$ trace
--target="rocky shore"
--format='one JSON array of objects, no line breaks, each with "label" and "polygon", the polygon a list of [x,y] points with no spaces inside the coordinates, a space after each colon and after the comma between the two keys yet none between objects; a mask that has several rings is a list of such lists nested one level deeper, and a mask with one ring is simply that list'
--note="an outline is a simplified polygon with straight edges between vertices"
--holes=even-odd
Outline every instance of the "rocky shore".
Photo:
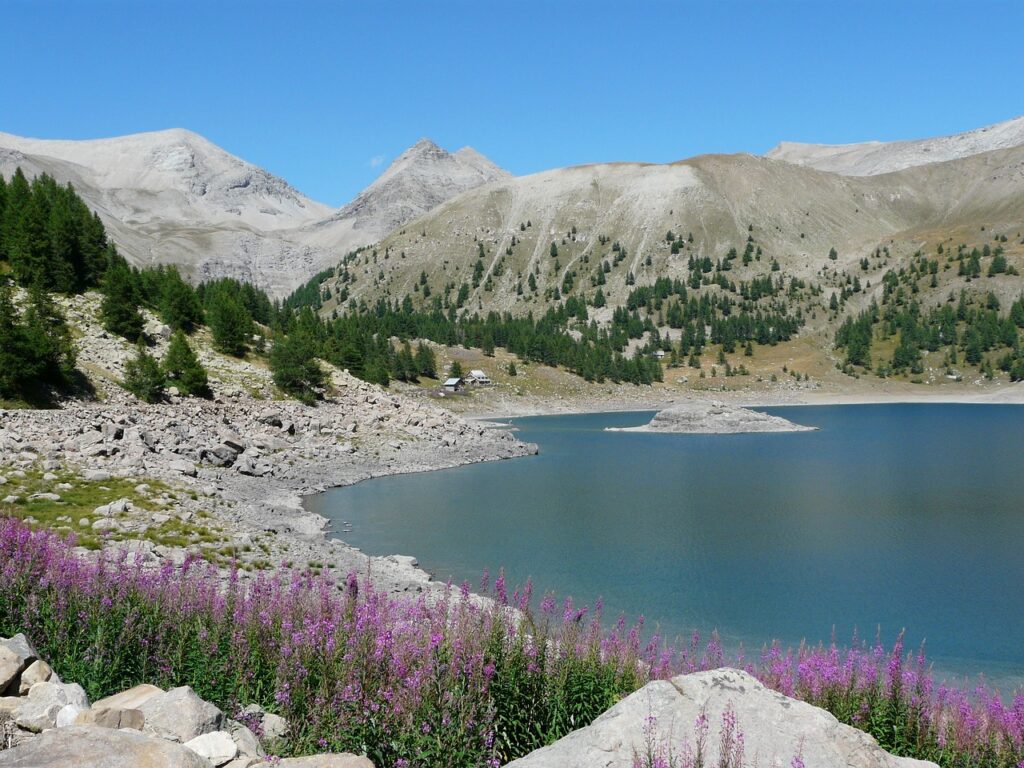
[{"label": "rocky shore", "polygon": [[[48,513],[59,513],[64,502],[87,486],[98,494],[130,479],[133,492],[98,506],[85,515],[56,515],[52,527],[100,537],[107,548],[126,550],[146,563],[182,562],[190,550],[220,556],[224,567],[234,558],[247,567],[285,563],[372,575],[379,589],[394,591],[428,588],[431,579],[407,557],[370,558],[342,542],[327,538],[328,520],[302,508],[302,496],[382,475],[431,470],[536,453],[536,447],[519,441],[508,431],[475,425],[423,401],[391,394],[339,372],[331,400],[312,408],[293,401],[263,401],[240,393],[207,401],[172,397],[168,403],[148,406],[117,390],[103,404],[76,403],[59,410],[0,410],[0,509],[30,517],[38,506]],[[168,530],[186,536],[200,530],[196,543],[166,542]]]},{"label": "rocky shore", "polygon": [[691,434],[716,434],[812,431],[816,428],[797,424],[780,417],[717,401],[692,399],[673,405],[658,412],[649,423],[637,427],[607,428],[606,431],[678,433]]}]

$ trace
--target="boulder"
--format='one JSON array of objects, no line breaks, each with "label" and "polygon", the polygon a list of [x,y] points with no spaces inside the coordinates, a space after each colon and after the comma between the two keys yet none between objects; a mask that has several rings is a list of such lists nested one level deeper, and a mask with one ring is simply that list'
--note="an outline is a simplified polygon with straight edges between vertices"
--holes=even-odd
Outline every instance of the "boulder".
[{"label": "boulder", "polygon": [[105,470],[93,469],[87,469],[82,472],[82,479],[91,482],[103,482],[111,479],[111,474]]},{"label": "boulder", "polygon": [[125,728],[140,731],[144,729],[145,717],[139,709],[130,709],[99,707],[95,707],[91,709],[81,711],[75,719],[75,725],[93,726],[117,729]]},{"label": "boulder", "polygon": [[247,726],[235,721],[228,721],[227,730],[237,747],[239,756],[258,757],[263,757],[265,753],[254,733]]},{"label": "boulder", "polygon": [[140,707],[147,701],[156,696],[164,694],[163,690],[151,684],[142,684],[94,702],[93,708],[126,709],[136,709]]},{"label": "boulder", "polygon": [[57,714],[55,724],[55,728],[63,728],[75,725],[78,717],[84,711],[88,711],[76,705],[72,704],[66,704]]},{"label": "boulder", "polygon": [[643,749],[645,728],[649,726],[658,746],[668,744],[678,752],[684,742],[694,745],[694,724],[703,713],[707,717],[706,764],[718,766],[723,714],[733,712],[737,730],[743,734],[747,763],[765,766],[790,766],[798,755],[807,766],[858,768],[937,768],[934,763],[893,756],[882,749],[870,735],[840,722],[828,712],[768,689],[747,673],[730,668],[678,676],[669,681],[655,681],[616,704],[587,727],[577,730],[560,740],[508,764],[508,768],[633,768],[633,749]]},{"label": "boulder", "polygon": [[25,666],[25,661],[20,656],[10,649],[0,645],[0,694],[10,687],[16,682]]},{"label": "boulder", "polygon": [[19,695],[27,695],[30,689],[35,683],[50,681],[54,674],[52,668],[43,660],[37,659],[28,666],[21,674],[20,683],[18,691]]},{"label": "boulder", "polygon": [[169,740],[187,742],[201,735],[222,729],[226,717],[216,706],[203,700],[188,686],[183,686],[150,698],[138,707],[145,716],[145,731]]},{"label": "boulder", "polygon": [[57,716],[66,705],[73,705],[85,709],[88,705],[87,697],[83,689],[78,684],[66,684],[55,682],[38,682],[31,686],[26,697],[22,699],[24,703],[14,714],[14,719],[19,728],[36,733],[56,727]]},{"label": "boulder", "polygon": [[50,492],[40,492],[29,495],[29,500],[52,501],[56,502],[61,500],[61,496],[58,494]]},{"label": "boulder", "polygon": [[174,459],[166,463],[167,468],[171,471],[176,472],[189,477],[195,477],[197,473],[196,467],[192,462],[182,459]]},{"label": "boulder", "polygon": [[221,766],[235,758],[238,754],[238,747],[230,734],[224,731],[213,731],[199,736],[184,743],[184,745],[206,759],[216,767]]},{"label": "boulder", "polygon": [[0,753],[0,765],[4,768],[126,768],[210,768],[210,763],[195,752],[181,745],[148,736],[135,731],[82,726],[72,726],[48,731],[10,750]]},{"label": "boulder", "polygon": [[270,742],[284,738],[288,734],[289,725],[286,719],[278,715],[267,712],[257,704],[249,704],[243,711],[247,721],[255,724],[258,728],[264,742]]},{"label": "boulder", "polygon": [[18,679],[23,670],[38,658],[38,654],[24,635],[19,633],[8,639],[0,639],[0,696],[4,693],[8,687]]},{"label": "boulder", "polygon": [[221,444],[211,448],[203,449],[200,453],[200,460],[218,467],[224,467],[231,466],[240,452],[225,444]]}]

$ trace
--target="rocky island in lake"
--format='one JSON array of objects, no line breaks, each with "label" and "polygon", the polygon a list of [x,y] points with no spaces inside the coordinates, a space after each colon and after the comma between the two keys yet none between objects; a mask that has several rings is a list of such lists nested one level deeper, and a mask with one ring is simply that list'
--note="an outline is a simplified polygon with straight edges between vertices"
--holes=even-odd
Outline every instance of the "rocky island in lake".
[{"label": "rocky island in lake", "polygon": [[659,411],[649,423],[635,427],[607,428],[606,431],[676,433],[689,434],[720,434],[813,431],[817,428],[796,424],[786,419],[746,408],[715,401],[699,400],[687,400]]}]

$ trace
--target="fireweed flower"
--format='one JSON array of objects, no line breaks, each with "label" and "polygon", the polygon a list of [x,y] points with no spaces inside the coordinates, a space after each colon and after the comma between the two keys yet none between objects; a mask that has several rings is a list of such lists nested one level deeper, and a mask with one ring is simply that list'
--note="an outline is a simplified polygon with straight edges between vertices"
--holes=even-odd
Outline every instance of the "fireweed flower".
[{"label": "fireweed flower", "polygon": [[[413,598],[376,592],[372,583],[348,574],[340,579],[285,568],[251,575],[233,569],[224,576],[198,556],[150,569],[124,555],[80,557],[72,550],[73,542],[0,516],[0,636],[24,631],[63,679],[81,682],[92,700],[144,681],[167,687],[190,684],[199,695],[234,713],[253,702],[288,718],[294,727],[285,746],[290,755],[321,751],[367,751],[376,764],[419,768],[426,745],[443,743],[465,766],[501,765],[541,744],[515,735],[518,723],[555,738],[571,727],[535,706],[538,699],[563,701],[580,707],[573,724],[587,723],[610,704],[653,679],[738,663],[775,690],[829,709],[842,720],[874,733],[884,745],[895,729],[905,737],[900,749],[954,768],[971,765],[1018,768],[1024,763],[1024,691],[1004,696],[987,685],[969,689],[936,683],[922,650],[905,654],[902,635],[888,651],[879,639],[868,645],[855,636],[850,646],[765,646],[757,659],[728,658],[716,634],[703,645],[698,634],[676,648],[644,633],[642,618],[630,626],[622,616],[608,630],[602,627],[603,605],[591,611],[567,599],[558,613],[554,595],[543,596],[538,617],[529,609],[533,585],[527,584],[511,602],[520,612],[507,610],[508,590],[500,570],[488,605],[471,596],[468,585]],[[745,749],[738,723],[730,722],[732,759]],[[589,709],[569,692],[585,687],[598,693]],[[695,723],[696,736],[708,737],[706,716]]]}]

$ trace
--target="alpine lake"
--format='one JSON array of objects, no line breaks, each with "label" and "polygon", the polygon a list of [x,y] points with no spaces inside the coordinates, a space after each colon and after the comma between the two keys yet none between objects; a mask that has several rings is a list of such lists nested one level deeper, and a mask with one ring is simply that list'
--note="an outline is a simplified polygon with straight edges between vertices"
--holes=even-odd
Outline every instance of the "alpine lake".
[{"label": "alpine lake", "polygon": [[336,534],[369,554],[410,554],[438,580],[479,585],[483,572],[504,569],[510,587],[532,577],[536,596],[549,590],[580,605],[603,599],[605,619],[646,617],[645,630],[670,641],[717,629],[727,650],[756,654],[769,641],[847,644],[854,637],[891,643],[902,629],[909,648],[922,643],[940,675],[952,680],[982,674],[1005,689],[1024,681],[1024,407],[1008,405],[886,404],[759,408],[819,430],[800,433],[701,435],[605,432],[605,427],[637,426],[649,420],[653,412],[601,413],[511,419],[521,438],[539,444],[539,456],[375,479],[307,499],[307,507],[331,519]]}]

